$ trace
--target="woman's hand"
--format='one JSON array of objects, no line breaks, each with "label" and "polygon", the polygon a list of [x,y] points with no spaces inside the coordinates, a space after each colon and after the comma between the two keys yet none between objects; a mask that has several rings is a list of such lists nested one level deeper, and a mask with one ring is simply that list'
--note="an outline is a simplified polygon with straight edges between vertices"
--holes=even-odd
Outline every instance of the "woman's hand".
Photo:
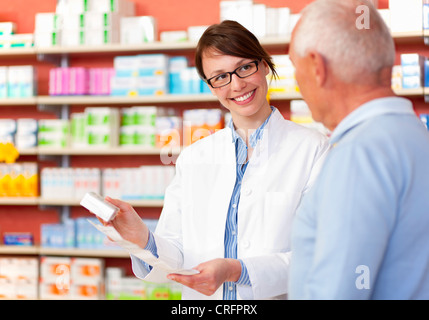
[{"label": "woman's hand", "polygon": [[227,281],[234,282],[238,281],[241,274],[241,265],[239,261],[235,259],[223,258],[220,258],[211,260],[198,265],[194,269],[199,271],[201,273],[194,275],[169,274],[167,278],[182,284],[195,290],[205,295],[209,296],[213,295],[222,284]]},{"label": "woman's hand", "polygon": [[140,217],[131,205],[123,201],[106,197],[105,200],[118,207],[120,210],[114,219],[107,224],[103,221],[99,219],[104,225],[112,225],[122,237],[124,239],[138,245],[142,248],[146,247],[149,236],[149,230]]}]

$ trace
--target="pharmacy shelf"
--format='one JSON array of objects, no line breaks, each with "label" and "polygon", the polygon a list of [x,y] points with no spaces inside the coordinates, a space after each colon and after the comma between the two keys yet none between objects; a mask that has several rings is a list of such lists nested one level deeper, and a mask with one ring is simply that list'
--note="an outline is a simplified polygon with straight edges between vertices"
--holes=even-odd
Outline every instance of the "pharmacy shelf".
[{"label": "pharmacy shelf", "polygon": [[7,57],[26,56],[35,56],[37,52],[35,48],[33,47],[29,48],[1,48],[0,51],[0,57]]},{"label": "pharmacy shelf", "polygon": [[66,256],[89,257],[119,258],[129,258],[129,253],[121,249],[114,249],[110,250],[106,249],[98,249],[100,250],[92,249],[66,248],[52,248],[36,246],[29,246],[7,245],[2,245],[0,248],[0,255],[36,255],[59,256]]},{"label": "pharmacy shelf", "polygon": [[[31,98],[8,98],[0,99],[0,105],[47,105],[51,106],[74,105],[136,105],[140,104],[144,105],[172,103],[188,103],[215,102],[219,102],[215,95],[209,94],[178,95],[166,94],[167,95],[151,96],[124,97],[110,96],[39,96]],[[270,100],[275,101],[302,99],[301,93],[296,92],[290,93],[271,93]],[[417,89],[403,89],[395,91],[397,95],[406,96],[423,96],[424,92],[428,92],[429,88],[419,88]]]},{"label": "pharmacy shelf", "polygon": [[[217,97],[211,94],[201,94],[181,95],[165,94],[167,95],[151,96],[123,97],[109,96],[40,96],[35,99],[38,104],[51,105],[104,105],[143,104],[179,103],[202,102],[218,102]],[[301,97],[299,93],[274,93],[270,96],[272,100],[288,100],[297,99]]]},{"label": "pharmacy shelf", "polygon": [[117,258],[128,258],[130,257],[129,253],[124,250],[120,249],[112,249],[114,250],[102,249],[97,250],[95,249],[90,249],[68,248],[58,248],[38,247],[38,255],[61,256],[69,256],[90,257],[94,257]]},{"label": "pharmacy shelf", "polygon": [[1,98],[0,101],[0,105],[7,106],[13,106],[17,105],[21,106],[28,105],[36,105],[37,103],[37,98],[35,97],[30,97],[28,98]]},{"label": "pharmacy shelf", "polygon": [[50,105],[101,105],[106,104],[110,105],[127,104],[149,104],[172,103],[202,102],[213,102],[218,101],[214,95],[208,94],[176,95],[170,94],[163,95],[156,95],[144,96],[128,97],[106,96],[39,96],[35,99],[37,104]]},{"label": "pharmacy shelf", "polygon": [[393,31],[392,36],[396,43],[419,43],[423,42],[424,33],[423,29],[419,31],[401,32],[394,32]]},{"label": "pharmacy shelf", "polygon": [[[39,201],[38,201],[40,205],[63,206],[79,206],[80,204],[80,200],[76,199],[50,199],[40,198]],[[162,207],[165,201],[161,200],[123,200],[130,204],[134,207]]]},{"label": "pharmacy shelf", "polygon": [[[108,53],[151,52],[155,52],[160,51],[164,52],[169,51],[184,51],[195,50],[197,43],[192,41],[174,42],[164,42],[156,41],[158,42],[148,43],[138,45],[116,44],[109,44],[98,46],[85,46],[63,47],[37,48],[35,51],[39,54],[80,54],[103,53]],[[290,42],[290,37],[270,37],[259,40],[263,46],[272,47],[288,45]]]},{"label": "pharmacy shelf", "polygon": [[0,245],[0,254],[5,255],[9,254],[14,255],[12,254],[19,255],[38,255],[40,251],[38,246],[29,246],[9,245]]},{"label": "pharmacy shelf", "polygon": [[[88,54],[113,53],[129,53],[133,52],[137,53],[142,52],[155,52],[160,51],[164,52],[169,51],[186,51],[193,50],[197,47],[197,42],[188,41],[180,42],[162,42],[158,41],[151,43],[146,43],[138,45],[114,44],[108,44],[100,46],[96,46],[50,47],[45,48],[41,47],[0,49],[0,56],[17,56],[46,55]],[[422,31],[406,32],[397,32],[392,34],[394,40],[401,43],[405,42],[410,43],[416,43],[423,42],[423,37],[428,35],[429,31]],[[290,41],[290,36],[286,36],[282,37],[273,37],[261,38],[260,41],[263,46],[270,47],[276,47],[289,45]]]},{"label": "pharmacy shelf", "polygon": [[[184,42],[156,42],[137,45],[115,44],[109,44],[98,46],[50,47],[45,48],[41,47],[23,48],[4,48],[0,49],[0,57],[6,57],[48,55],[91,54],[111,53],[115,54],[128,53],[154,52],[183,51],[188,51],[193,50],[197,47],[197,42],[186,41]],[[392,34],[395,42],[402,43],[418,43],[423,42],[423,37],[429,36],[429,30],[422,31],[406,32],[397,32]],[[260,39],[261,44],[266,47],[280,47],[289,45],[290,41],[290,36],[282,37],[269,37]]]},{"label": "pharmacy shelf", "polygon": [[[48,199],[37,197],[0,197],[0,205],[29,206],[45,205],[46,206],[80,206],[80,200],[76,199],[61,199],[57,198],[53,199]],[[124,200],[134,207],[145,207],[162,208],[164,204],[164,200]]]},{"label": "pharmacy shelf", "polygon": [[0,197],[0,205],[15,205],[28,206],[32,206],[39,205],[39,198],[37,197]]},{"label": "pharmacy shelf", "polygon": [[25,149],[18,151],[22,154],[31,154],[46,155],[154,155],[169,154],[176,155],[180,154],[181,148],[166,148],[162,149],[146,147],[127,147],[105,148],[98,147],[66,148],[40,147],[35,149],[33,148],[29,150],[29,153],[26,153]]},{"label": "pharmacy shelf", "polygon": [[408,97],[415,96],[422,96],[426,93],[424,92],[428,92],[429,88],[416,88],[414,89],[404,89],[394,90],[395,94],[399,96],[410,96]]}]

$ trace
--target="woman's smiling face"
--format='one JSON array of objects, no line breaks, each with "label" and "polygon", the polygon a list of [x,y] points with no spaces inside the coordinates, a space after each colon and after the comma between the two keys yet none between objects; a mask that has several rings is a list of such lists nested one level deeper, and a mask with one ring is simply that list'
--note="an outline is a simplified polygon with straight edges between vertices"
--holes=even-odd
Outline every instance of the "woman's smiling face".
[{"label": "woman's smiling face", "polygon": [[[213,89],[209,86],[212,93],[216,95],[222,105],[230,111],[233,117],[237,116],[248,117],[257,117],[259,113],[263,113],[263,109],[269,106],[266,98],[268,89],[266,77],[269,72],[269,67],[263,59],[258,65],[258,71],[255,73],[245,78],[239,78],[236,74],[232,75],[231,83],[222,87]],[[215,50],[209,49],[204,52],[202,56],[202,63],[205,76],[209,79],[222,73],[227,72],[231,72],[239,67],[254,61],[254,59],[232,56],[223,54]]]}]

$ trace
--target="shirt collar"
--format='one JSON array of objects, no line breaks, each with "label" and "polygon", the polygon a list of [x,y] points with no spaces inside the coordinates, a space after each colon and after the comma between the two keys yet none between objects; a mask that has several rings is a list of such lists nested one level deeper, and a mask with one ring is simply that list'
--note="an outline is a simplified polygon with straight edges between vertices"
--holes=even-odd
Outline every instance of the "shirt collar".
[{"label": "shirt collar", "polygon": [[[263,130],[274,112],[277,109],[271,105],[270,107],[272,111],[265,121],[257,128],[255,132],[254,132],[250,135],[249,142],[252,148],[255,148],[258,141],[262,139],[263,134]],[[231,119],[228,124],[228,126],[231,130],[232,134],[232,143],[236,143],[239,138],[244,144],[244,142],[240,135],[239,135],[234,127],[233,120]]]},{"label": "shirt collar", "polygon": [[373,100],[363,104],[345,117],[333,131],[329,143],[334,144],[340,140],[348,131],[365,121],[376,116],[388,114],[415,114],[413,108],[412,103],[408,99],[397,97],[387,97]]}]

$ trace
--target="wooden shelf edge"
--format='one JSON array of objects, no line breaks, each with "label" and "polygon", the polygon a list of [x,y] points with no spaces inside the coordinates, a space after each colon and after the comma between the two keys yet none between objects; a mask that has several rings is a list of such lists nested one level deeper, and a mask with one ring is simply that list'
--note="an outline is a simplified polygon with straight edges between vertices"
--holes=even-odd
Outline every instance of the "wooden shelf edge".
[{"label": "wooden shelf edge", "polygon": [[[76,199],[49,199],[38,197],[34,198],[18,197],[0,197],[0,206],[8,205],[19,206],[35,206],[39,205],[54,206],[80,206],[80,200]],[[149,200],[123,200],[135,207],[157,207],[162,208],[164,204],[164,200],[159,199]]]},{"label": "wooden shelf edge", "polygon": [[29,246],[7,245],[0,245],[0,255],[31,255],[62,256],[85,257],[94,257],[117,258],[129,258],[129,253],[122,249],[91,249],[69,248],[53,248],[37,246]]}]

